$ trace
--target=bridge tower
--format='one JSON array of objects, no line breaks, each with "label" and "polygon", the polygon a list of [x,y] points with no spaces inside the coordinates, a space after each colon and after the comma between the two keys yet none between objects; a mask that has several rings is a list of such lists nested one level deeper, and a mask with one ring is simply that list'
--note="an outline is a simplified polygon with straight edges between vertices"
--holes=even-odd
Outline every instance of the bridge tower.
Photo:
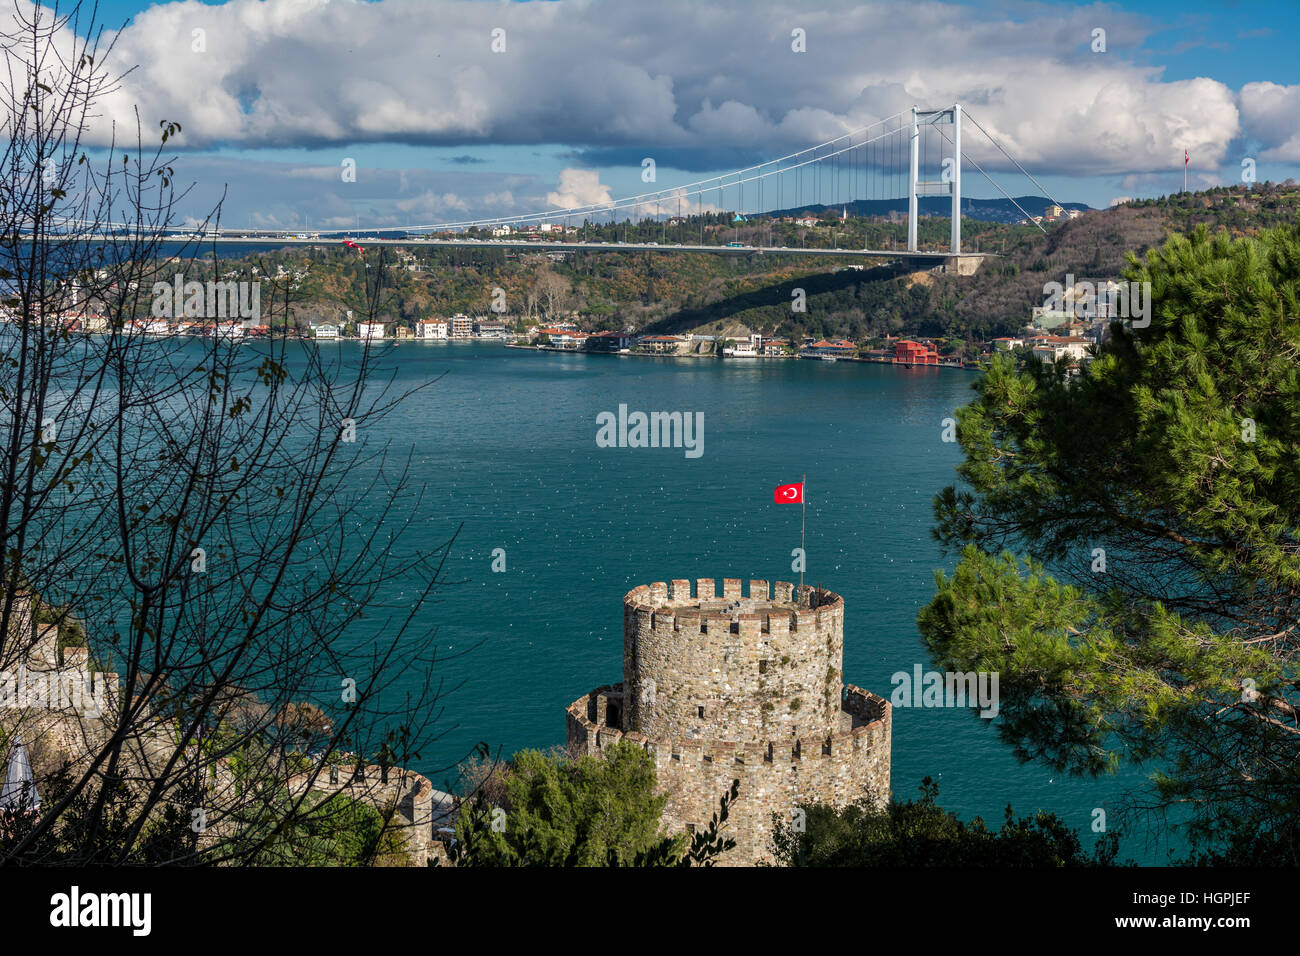
[{"label": "bridge tower", "polygon": [[[921,110],[913,106],[910,137],[910,165],[908,207],[908,252],[918,252],[918,195],[951,195],[951,254],[960,255],[961,248],[961,105],[955,105],[939,110]],[[951,142],[954,152],[951,169],[945,169],[940,181],[919,181],[921,127],[925,125],[938,126],[952,124]]]}]

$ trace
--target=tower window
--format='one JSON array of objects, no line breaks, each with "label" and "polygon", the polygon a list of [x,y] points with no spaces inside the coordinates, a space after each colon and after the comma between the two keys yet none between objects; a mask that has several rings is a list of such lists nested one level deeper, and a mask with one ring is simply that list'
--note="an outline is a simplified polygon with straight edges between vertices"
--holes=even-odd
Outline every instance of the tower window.
[{"label": "tower window", "polygon": [[705,717],[705,707],[701,705],[697,709],[698,717],[702,719]]}]

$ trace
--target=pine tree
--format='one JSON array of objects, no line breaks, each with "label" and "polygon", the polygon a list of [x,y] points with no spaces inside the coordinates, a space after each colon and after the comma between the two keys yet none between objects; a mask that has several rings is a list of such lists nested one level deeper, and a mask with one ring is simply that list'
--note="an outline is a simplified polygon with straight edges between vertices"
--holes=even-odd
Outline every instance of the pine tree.
[{"label": "pine tree", "polygon": [[937,595],[918,617],[923,636],[941,667],[1001,672],[1001,733],[1020,756],[1076,773],[1102,773],[1134,760],[1149,772],[1151,806],[1191,808],[1190,835],[1198,848],[1238,862],[1300,862],[1300,715],[1296,710],[1300,637],[1300,228],[1284,228],[1237,241],[1202,229],[1170,239],[1140,262],[1130,254],[1126,280],[1151,283],[1150,326],[1121,328],[1077,380],[1050,366],[1000,358],[976,386],[977,398],[957,415],[963,485],[946,488],[935,500],[936,538],[962,555],[953,575],[936,574]]}]

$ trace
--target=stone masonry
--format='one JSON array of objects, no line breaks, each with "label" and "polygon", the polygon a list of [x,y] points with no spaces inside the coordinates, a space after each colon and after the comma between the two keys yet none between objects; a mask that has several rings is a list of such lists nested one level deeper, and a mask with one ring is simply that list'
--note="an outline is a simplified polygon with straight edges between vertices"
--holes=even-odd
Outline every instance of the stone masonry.
[{"label": "stone masonry", "polygon": [[771,814],[790,821],[799,803],[824,802],[840,807],[864,798],[882,806],[889,798],[891,711],[888,701],[842,681],[844,600],[835,593],[751,579],[747,596],[739,579],[725,579],[720,597],[713,579],[698,579],[694,594],[689,580],[639,586],[625,595],[623,682],[595,690],[567,707],[567,744],[571,753],[597,755],[620,739],[631,742],[653,754],[660,789],[669,796],[663,820],[670,833],[705,828],[734,779],[741,785],[727,825],[737,847],[721,859],[727,865],[750,865],[770,859]]}]

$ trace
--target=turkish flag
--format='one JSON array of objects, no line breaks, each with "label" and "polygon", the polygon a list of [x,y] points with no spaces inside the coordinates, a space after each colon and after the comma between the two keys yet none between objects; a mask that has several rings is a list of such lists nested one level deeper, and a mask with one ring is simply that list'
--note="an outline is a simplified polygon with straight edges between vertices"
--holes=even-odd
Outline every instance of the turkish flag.
[{"label": "turkish flag", "polygon": [[775,503],[803,503],[803,483],[798,483],[779,486],[774,490],[774,499]]},{"label": "turkish flag", "polygon": [[1189,155],[1187,150],[1185,150],[1185,166],[1187,166],[1189,162]]}]

